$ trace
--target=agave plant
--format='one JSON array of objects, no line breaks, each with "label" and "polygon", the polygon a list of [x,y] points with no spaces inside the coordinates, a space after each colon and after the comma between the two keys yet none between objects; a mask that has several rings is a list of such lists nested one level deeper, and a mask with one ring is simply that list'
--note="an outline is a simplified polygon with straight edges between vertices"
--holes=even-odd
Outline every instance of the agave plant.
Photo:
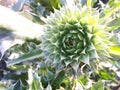
[{"label": "agave plant", "polygon": [[67,67],[69,66],[73,68],[76,72],[82,62],[82,64],[86,64],[90,66],[91,62],[95,60],[100,60],[104,57],[110,57],[108,52],[109,48],[112,44],[109,39],[110,39],[110,33],[108,33],[108,28],[106,27],[106,23],[100,21],[104,19],[100,17],[101,15],[102,14],[88,6],[83,6],[83,7],[75,5],[71,6],[73,7],[65,6],[63,7],[59,10],[55,10],[54,14],[51,13],[51,15],[47,17],[46,24],[46,28],[45,26],[46,31],[42,38],[42,43],[41,48],[43,52],[42,51],[42,56],[45,58],[46,62],[47,63],[56,67],[59,68],[59,66]]}]

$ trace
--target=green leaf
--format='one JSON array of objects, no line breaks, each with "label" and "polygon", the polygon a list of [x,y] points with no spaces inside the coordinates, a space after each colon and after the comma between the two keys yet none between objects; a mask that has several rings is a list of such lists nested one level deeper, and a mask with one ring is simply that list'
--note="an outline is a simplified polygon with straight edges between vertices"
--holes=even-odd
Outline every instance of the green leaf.
[{"label": "green leaf", "polygon": [[14,60],[9,61],[7,62],[7,66],[11,66],[22,62],[34,59],[39,58],[41,55],[41,50],[39,48],[38,50],[34,50],[30,52],[25,54]]},{"label": "green leaf", "polygon": [[78,62],[74,62],[70,64],[72,64],[72,67],[75,71],[77,73],[79,66]]},{"label": "green leaf", "polygon": [[91,4],[91,0],[87,0],[87,6],[91,7],[92,5]]},{"label": "green leaf", "polygon": [[47,87],[48,85],[49,80],[48,80],[46,76],[42,76],[41,79],[42,85],[43,87]]},{"label": "green leaf", "polygon": [[92,7],[93,1],[96,1],[94,0],[87,0],[87,5],[88,7]]},{"label": "green leaf", "polygon": [[62,82],[64,78],[65,74],[65,70],[61,70],[52,82],[52,84],[51,84],[53,88],[53,90],[56,90]]},{"label": "green leaf", "polygon": [[91,90],[104,90],[104,83],[101,81],[99,81],[95,83],[90,89]]},{"label": "green leaf", "polygon": [[115,2],[115,0],[109,0],[108,4],[111,8],[114,4]]},{"label": "green leaf", "polygon": [[41,90],[40,87],[41,89],[41,85],[39,80],[36,80],[39,78],[34,75],[33,76],[33,81],[31,86],[31,90]]},{"label": "green leaf", "polygon": [[111,9],[108,10],[107,8],[106,12],[105,10],[106,14],[104,18],[107,19],[109,17],[115,12],[120,9],[120,1],[116,1],[115,3],[114,1],[114,4]]},{"label": "green leaf", "polygon": [[9,67],[10,69],[15,70],[25,70],[29,68],[31,66],[29,65],[13,65]]},{"label": "green leaf", "polygon": [[82,61],[84,63],[89,65],[89,55],[86,54],[84,55],[85,54],[81,55],[80,59],[79,57],[80,61]]},{"label": "green leaf", "polygon": [[41,77],[37,75],[39,74],[35,72],[31,69],[29,69],[28,72],[28,78],[29,90],[43,90],[43,89],[42,85],[40,81]]},{"label": "green leaf", "polygon": [[10,86],[8,90],[26,90],[25,86],[22,84],[21,80],[20,80],[18,81],[14,84],[15,85]]},{"label": "green leaf", "polygon": [[116,46],[114,46],[110,48],[109,52],[110,54],[120,56],[120,47]]},{"label": "green leaf", "polygon": [[87,6],[92,7],[97,0],[87,0]]},{"label": "green leaf", "polygon": [[116,18],[118,19],[113,20],[107,24],[109,25],[107,26],[111,27],[111,30],[114,30],[118,28],[119,26],[120,28],[120,18]]},{"label": "green leaf", "polygon": [[79,77],[78,80],[80,82],[84,85],[86,85],[89,81],[89,79],[87,75],[83,75]]},{"label": "green leaf", "polygon": [[27,73],[23,73],[17,74],[9,73],[2,78],[5,80],[15,80],[16,81],[21,80],[22,82],[22,84],[26,85],[27,84],[26,79],[28,78],[28,74]]},{"label": "green leaf", "polygon": [[89,53],[90,58],[98,58],[98,55],[96,51],[95,50],[91,50]]},{"label": "green leaf", "polygon": [[43,6],[49,10],[53,12],[55,7],[56,10],[57,9],[59,9],[61,5],[60,2],[60,0],[35,0],[36,2],[41,4]]},{"label": "green leaf", "polygon": [[97,72],[99,72],[98,75],[99,75],[101,79],[108,80],[113,80],[114,82],[115,76],[115,72],[111,70],[108,69],[110,68],[104,68],[101,70]]}]

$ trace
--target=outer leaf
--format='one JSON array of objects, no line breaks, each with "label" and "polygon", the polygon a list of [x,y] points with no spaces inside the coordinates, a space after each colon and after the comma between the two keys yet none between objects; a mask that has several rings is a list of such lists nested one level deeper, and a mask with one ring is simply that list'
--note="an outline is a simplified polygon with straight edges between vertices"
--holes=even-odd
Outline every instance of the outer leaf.
[{"label": "outer leaf", "polygon": [[34,0],[39,3],[45,7],[49,10],[53,12],[55,10],[53,8],[59,9],[60,7],[60,0]]},{"label": "outer leaf", "polygon": [[17,74],[10,73],[6,75],[2,78],[5,80],[15,80],[16,81],[21,80],[24,85],[28,84],[27,83],[26,80],[28,78],[27,75],[28,77],[27,73],[23,73]]},{"label": "outer leaf", "polygon": [[28,79],[29,77],[28,82],[29,86],[29,90],[43,90],[43,88],[40,81],[40,78],[36,72],[35,72],[31,69],[29,69],[28,72]]},{"label": "outer leaf", "polygon": [[8,90],[26,90],[26,88],[22,83],[20,79],[19,81],[18,81],[13,85],[10,86]]},{"label": "outer leaf", "polygon": [[22,62],[34,59],[39,58],[41,55],[41,50],[39,49],[37,50],[35,50],[23,55],[20,57],[14,60],[9,61],[7,62],[7,66],[9,66],[17,64],[21,62]]},{"label": "outer leaf", "polygon": [[14,86],[13,90],[26,90],[25,86],[23,86],[22,82],[19,80]]},{"label": "outer leaf", "polygon": [[120,28],[120,18],[116,18],[118,19],[113,20],[109,23],[108,24],[109,27],[111,27],[111,30],[114,30],[118,28],[119,26]]},{"label": "outer leaf", "polygon": [[113,55],[116,55],[120,56],[120,47],[116,46],[114,46],[110,48],[109,53]]},{"label": "outer leaf", "polygon": [[78,80],[80,82],[84,85],[86,85],[89,80],[89,77],[86,75],[87,76],[83,75],[79,77]]},{"label": "outer leaf", "polygon": [[93,85],[90,90],[104,90],[104,83],[101,81],[99,81]]},{"label": "outer leaf", "polygon": [[114,4],[115,2],[115,0],[109,0],[108,4],[111,8]]},{"label": "outer leaf", "polygon": [[106,14],[104,18],[108,19],[107,18],[109,17],[115,12],[120,9],[120,1],[116,2],[115,2],[112,8],[108,10],[106,10]]},{"label": "outer leaf", "polygon": [[59,72],[57,76],[52,82],[52,84],[53,90],[56,90],[59,86],[64,78],[65,74],[65,70],[63,70]]},{"label": "outer leaf", "polygon": [[[87,5],[90,7],[92,7],[97,0],[87,0]],[[85,0],[83,0],[83,1],[84,1]]]},{"label": "outer leaf", "polygon": [[87,4],[90,8],[92,5],[91,4],[91,0],[87,0]]},{"label": "outer leaf", "polygon": [[101,79],[106,80],[113,80],[114,82],[115,75],[115,71],[114,73],[111,69],[110,71],[109,68],[102,68],[104,69],[100,70],[98,75],[99,75]]}]

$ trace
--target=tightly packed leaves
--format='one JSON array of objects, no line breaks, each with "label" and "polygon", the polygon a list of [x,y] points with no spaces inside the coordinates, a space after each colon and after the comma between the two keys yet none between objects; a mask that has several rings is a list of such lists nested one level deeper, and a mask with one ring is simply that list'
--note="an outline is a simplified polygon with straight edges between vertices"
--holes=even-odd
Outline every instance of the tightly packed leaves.
[{"label": "tightly packed leaves", "polygon": [[45,59],[48,64],[57,66],[62,65],[67,67],[68,65],[73,67],[73,69],[77,66],[79,67],[80,64],[83,63],[90,65],[90,60],[101,59],[100,57],[107,57],[109,56],[108,51],[110,42],[109,41],[109,34],[106,29],[105,24],[101,24],[100,22],[102,18],[100,18],[100,13],[91,9],[86,6],[84,7],[80,7],[76,6],[70,7],[72,8],[66,6],[62,8],[58,11],[59,10],[55,10],[54,14],[52,14],[47,18],[46,23],[46,31],[44,35],[43,35],[41,48],[43,52],[42,51],[42,55]]}]

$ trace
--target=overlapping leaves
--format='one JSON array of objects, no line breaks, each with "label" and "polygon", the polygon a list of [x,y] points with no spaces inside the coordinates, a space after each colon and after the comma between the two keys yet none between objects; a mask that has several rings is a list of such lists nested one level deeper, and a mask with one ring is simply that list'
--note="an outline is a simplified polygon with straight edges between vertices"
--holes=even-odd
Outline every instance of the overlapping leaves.
[{"label": "overlapping leaves", "polygon": [[[42,55],[49,64],[53,65],[58,66],[58,64],[62,64],[64,67],[64,65],[67,67],[69,65],[73,67],[77,72],[77,70],[81,62],[90,65],[89,62],[92,59],[98,59],[99,58],[99,54],[103,56],[101,57],[107,56],[105,57],[109,57],[108,51],[107,50],[109,47],[110,43],[109,38],[110,34],[106,31],[106,26],[100,23],[101,18],[99,18],[99,14],[100,15],[97,11],[95,11],[86,6],[84,7],[78,7],[73,5],[73,7],[72,8],[68,7],[65,7],[61,8],[58,12],[56,9],[55,13],[50,15],[47,19],[48,19],[46,22],[46,32],[43,36],[41,49],[43,50]],[[102,54],[100,53],[101,51],[102,53]],[[76,67],[73,66],[75,65]]]}]

